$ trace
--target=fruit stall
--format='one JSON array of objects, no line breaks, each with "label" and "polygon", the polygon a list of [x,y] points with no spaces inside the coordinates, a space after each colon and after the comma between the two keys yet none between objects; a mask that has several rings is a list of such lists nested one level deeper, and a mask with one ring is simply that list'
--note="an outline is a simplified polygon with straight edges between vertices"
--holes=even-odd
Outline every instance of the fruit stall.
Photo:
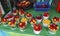
[{"label": "fruit stall", "polygon": [[[44,3],[44,0],[39,1],[39,0],[33,0],[32,2],[31,0],[12,0],[10,1],[10,0],[4,0],[3,1],[1,0],[1,2],[0,2],[0,36],[59,36],[60,35],[60,13],[59,12],[60,12],[59,8],[60,9],[59,6],[60,6],[60,4],[59,4],[60,2],[57,3],[58,5],[56,7],[53,6],[53,1],[51,0],[49,1],[46,0]],[[50,3],[48,4],[48,2]],[[7,3],[9,3],[7,4]],[[12,4],[12,3],[14,3]],[[3,2],[4,2],[4,3]],[[40,4],[39,3],[40,3]],[[9,4],[9,5],[8,5]],[[5,5],[5,6],[4,6]]]}]

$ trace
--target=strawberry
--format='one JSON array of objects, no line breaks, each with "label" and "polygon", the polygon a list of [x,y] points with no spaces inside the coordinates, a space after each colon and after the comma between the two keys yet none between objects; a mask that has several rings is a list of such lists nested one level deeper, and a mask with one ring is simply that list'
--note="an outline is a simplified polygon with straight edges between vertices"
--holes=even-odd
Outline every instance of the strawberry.
[{"label": "strawberry", "polygon": [[46,12],[42,15],[46,17],[50,15],[48,14],[50,13]]},{"label": "strawberry", "polygon": [[20,22],[18,26],[21,28],[23,28],[27,25],[24,23]]},{"label": "strawberry", "polygon": [[57,29],[58,25],[57,25],[53,23],[54,24],[51,24],[49,28],[53,30],[55,29],[56,31],[58,28]]},{"label": "strawberry", "polygon": [[43,28],[42,27],[40,24],[36,25],[38,24],[34,24],[34,29],[35,31],[39,31]]}]

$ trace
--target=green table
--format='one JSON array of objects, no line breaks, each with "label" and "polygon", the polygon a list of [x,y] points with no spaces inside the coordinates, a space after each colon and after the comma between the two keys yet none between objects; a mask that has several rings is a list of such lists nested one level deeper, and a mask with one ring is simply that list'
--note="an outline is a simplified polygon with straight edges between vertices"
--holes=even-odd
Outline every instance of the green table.
[{"label": "green table", "polygon": [[[48,33],[48,29],[44,27],[42,29],[41,33],[39,35],[35,35],[33,31],[33,29],[30,25],[28,22],[28,25],[26,29],[25,30],[27,31],[21,32],[20,31],[18,27],[16,30],[11,30],[9,26],[8,27],[4,27],[1,25],[0,24],[0,29],[4,31],[5,31],[5,32],[10,34],[10,36],[59,36],[60,34],[60,29],[59,29],[55,35],[50,34]],[[50,19],[56,16],[60,18],[60,14],[56,12],[55,8],[52,8],[48,11],[50,15]],[[32,14],[33,14],[34,17],[38,16],[36,15],[41,15],[45,12],[38,12],[33,10],[35,9],[30,9],[25,11],[28,12]],[[60,27],[60,25],[58,26]],[[42,26],[42,23],[41,24]]]}]

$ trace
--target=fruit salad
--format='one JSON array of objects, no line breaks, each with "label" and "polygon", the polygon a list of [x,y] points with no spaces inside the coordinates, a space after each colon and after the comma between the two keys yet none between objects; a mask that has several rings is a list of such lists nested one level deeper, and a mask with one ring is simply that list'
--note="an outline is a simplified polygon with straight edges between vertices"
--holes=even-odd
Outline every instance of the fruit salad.
[{"label": "fruit salad", "polygon": [[25,27],[26,29],[26,24],[22,22],[21,21],[18,25],[18,26],[20,30],[20,31],[24,31]]},{"label": "fruit salad", "polygon": [[25,12],[24,13],[23,9],[19,9],[19,14],[20,16],[24,16]]},{"label": "fruit salad", "polygon": [[53,23],[48,26],[50,32],[48,33],[55,34],[56,32],[59,28],[57,24]]},{"label": "fruit salad", "polygon": [[48,27],[46,26],[50,25],[51,21],[47,19],[44,19],[43,22],[43,26]]},{"label": "fruit salad", "polygon": [[23,18],[22,17],[21,22],[26,23],[27,26],[27,18]]},{"label": "fruit salad", "polygon": [[31,19],[32,18],[32,14],[28,13],[26,14],[26,18]]},{"label": "fruit salad", "polygon": [[59,18],[58,17],[54,17],[52,20],[52,22],[58,24],[59,22]]},{"label": "fruit salad", "polygon": [[43,19],[48,19],[49,17],[49,13],[47,12],[46,11],[43,15]]},{"label": "fruit salad", "polygon": [[36,19],[39,24],[42,20],[42,17],[41,16],[37,16]]},{"label": "fruit salad", "polygon": [[39,34],[41,32],[42,28],[43,27],[39,24],[34,24],[34,29],[33,29],[35,34]]}]

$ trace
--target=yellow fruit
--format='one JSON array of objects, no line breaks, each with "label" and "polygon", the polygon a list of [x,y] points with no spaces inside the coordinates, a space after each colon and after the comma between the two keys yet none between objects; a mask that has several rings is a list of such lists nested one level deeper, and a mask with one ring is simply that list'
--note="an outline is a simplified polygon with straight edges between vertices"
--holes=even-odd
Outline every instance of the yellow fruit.
[{"label": "yellow fruit", "polygon": [[21,21],[22,22],[26,22],[28,20],[26,18],[22,18]]},{"label": "yellow fruit", "polygon": [[48,24],[50,24],[51,21],[47,19],[45,19],[44,21],[43,19],[43,23]]},{"label": "yellow fruit", "polygon": [[11,24],[11,22],[8,22],[8,24]]}]

